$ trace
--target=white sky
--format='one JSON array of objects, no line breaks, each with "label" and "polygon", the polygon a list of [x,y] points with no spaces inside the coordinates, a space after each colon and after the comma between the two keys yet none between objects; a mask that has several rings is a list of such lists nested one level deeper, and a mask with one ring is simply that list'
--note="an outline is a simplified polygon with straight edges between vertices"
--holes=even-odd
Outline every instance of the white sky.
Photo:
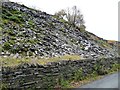
[{"label": "white sky", "polygon": [[91,32],[105,39],[114,40],[118,40],[118,1],[120,0],[11,0],[9,1],[19,2],[28,6],[36,8],[42,10],[40,11],[44,11],[50,14],[54,14],[55,12],[60,10],[62,9],[66,9],[67,7],[71,7],[75,5],[80,9],[82,14],[83,14],[85,22],[86,28],[86,30]]}]

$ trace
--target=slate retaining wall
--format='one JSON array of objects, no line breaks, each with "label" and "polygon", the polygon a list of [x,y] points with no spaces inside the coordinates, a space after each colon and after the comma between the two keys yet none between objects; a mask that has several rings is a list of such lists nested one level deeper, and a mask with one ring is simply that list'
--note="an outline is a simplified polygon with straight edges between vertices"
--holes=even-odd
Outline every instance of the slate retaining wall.
[{"label": "slate retaining wall", "polygon": [[107,58],[105,59],[99,59],[95,60],[91,59],[83,60],[65,61],[49,63],[49,64],[42,66],[44,65],[35,64],[37,65],[23,64],[18,66],[13,68],[14,67],[2,67],[2,79],[1,79],[3,84],[7,85],[7,87],[12,88],[47,88],[54,87],[59,84],[59,80],[62,78],[66,80],[67,80],[73,77],[76,71],[81,69],[82,73],[82,74],[80,75],[85,76],[94,72],[95,71],[99,73],[97,74],[105,74],[106,72],[105,70],[111,69],[113,64],[118,63],[118,61],[120,58]]}]

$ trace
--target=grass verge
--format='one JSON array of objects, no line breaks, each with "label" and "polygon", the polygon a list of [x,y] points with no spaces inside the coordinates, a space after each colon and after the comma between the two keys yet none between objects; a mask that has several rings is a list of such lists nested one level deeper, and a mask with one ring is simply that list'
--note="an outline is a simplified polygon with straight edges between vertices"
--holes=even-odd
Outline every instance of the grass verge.
[{"label": "grass verge", "polygon": [[78,55],[66,55],[62,56],[56,57],[47,58],[49,57],[41,58],[32,58],[28,57],[20,58],[6,57],[0,57],[0,59],[2,63],[2,67],[7,67],[8,66],[13,67],[19,65],[23,63],[36,64],[37,63],[41,65],[44,65],[50,62],[57,62],[63,60],[81,60],[82,58]]}]

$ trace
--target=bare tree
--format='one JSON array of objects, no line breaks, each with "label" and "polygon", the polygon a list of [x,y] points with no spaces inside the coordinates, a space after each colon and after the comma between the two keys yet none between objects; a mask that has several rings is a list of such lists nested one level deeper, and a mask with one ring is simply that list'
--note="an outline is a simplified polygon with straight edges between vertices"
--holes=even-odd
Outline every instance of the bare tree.
[{"label": "bare tree", "polygon": [[85,22],[84,21],[83,16],[80,11],[80,10],[77,9],[77,6],[73,6],[72,8],[63,9],[60,11],[54,14],[61,18],[63,18],[67,20],[70,24],[73,24],[79,27],[82,25],[84,25]]}]

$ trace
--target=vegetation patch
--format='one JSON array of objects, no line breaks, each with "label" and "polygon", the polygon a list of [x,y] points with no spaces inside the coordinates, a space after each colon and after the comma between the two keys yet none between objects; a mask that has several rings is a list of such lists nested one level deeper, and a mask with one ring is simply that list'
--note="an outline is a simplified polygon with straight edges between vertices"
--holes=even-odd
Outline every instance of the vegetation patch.
[{"label": "vegetation patch", "polygon": [[25,21],[24,20],[23,17],[27,15],[19,11],[15,10],[8,10],[10,11],[6,10],[8,9],[2,8],[2,17],[3,19],[7,19],[11,21],[13,21],[17,23],[21,23]]},{"label": "vegetation patch", "polygon": [[[37,59],[39,58],[32,58],[28,57],[20,58],[6,57],[0,57],[0,59],[2,62],[2,66],[4,67],[8,66],[12,67],[22,64],[27,63],[34,64],[32,63],[36,64],[39,63],[37,64],[44,65],[51,62],[58,62],[62,60],[81,60],[81,57],[78,55],[66,55],[62,56],[56,57],[47,58],[49,57],[44,58],[46,57],[42,58]],[[9,45],[9,44],[5,46],[7,47],[8,49],[9,47],[8,48]]]},{"label": "vegetation patch", "polygon": [[50,58],[46,58],[40,59],[39,58],[38,63],[43,65],[48,63],[51,62],[58,62],[62,60],[80,60],[84,58],[82,58],[78,55],[63,55],[65,56],[54,57]]},{"label": "vegetation patch", "polygon": [[120,64],[113,64],[112,67],[112,69],[107,69],[107,72],[109,72],[103,75],[102,73],[102,75],[98,73],[99,72],[94,70],[91,74],[85,76],[81,73],[83,73],[82,68],[78,69],[74,74],[73,77],[68,79],[69,80],[61,79],[63,83],[60,83],[60,86],[63,88],[76,88],[80,87],[80,86],[91,82],[101,78],[105,76],[106,75],[114,73],[118,71],[120,67]]},{"label": "vegetation patch", "polygon": [[29,59],[25,58],[17,59],[19,58],[7,57],[2,58],[4,57],[0,57],[0,59],[2,63],[2,67],[9,67],[7,66],[12,67],[20,65],[18,64],[28,63],[29,61]]}]

